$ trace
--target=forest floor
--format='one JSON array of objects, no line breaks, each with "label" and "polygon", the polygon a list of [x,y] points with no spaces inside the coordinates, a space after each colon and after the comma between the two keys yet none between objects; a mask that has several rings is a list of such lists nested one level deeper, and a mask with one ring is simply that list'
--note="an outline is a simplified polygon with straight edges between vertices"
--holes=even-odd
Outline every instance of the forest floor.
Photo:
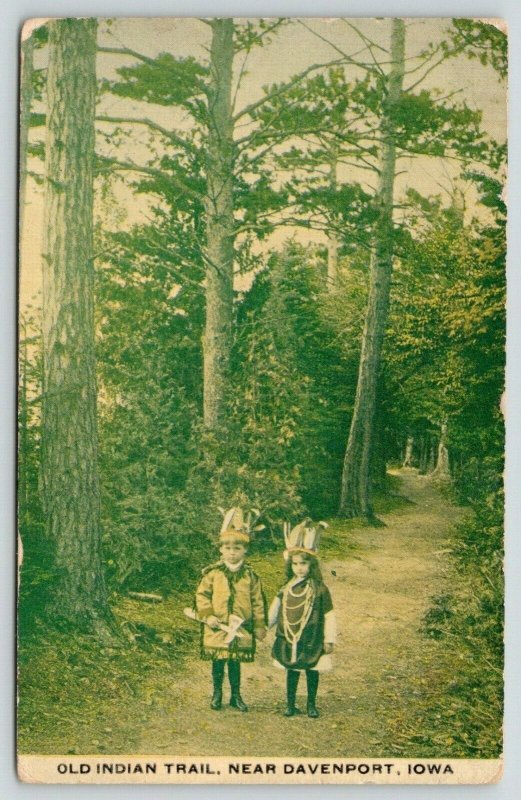
[{"label": "forest floor", "polygon": [[[456,574],[451,556],[454,528],[467,511],[451,502],[449,495],[430,478],[419,476],[415,470],[398,470],[391,479],[398,493],[382,499],[376,508],[384,527],[372,527],[353,520],[333,520],[323,539],[321,566],[336,608],[339,631],[332,672],[321,675],[318,697],[319,720],[301,716],[285,719],[285,672],[274,667],[270,654],[273,632],[259,647],[255,663],[243,665],[242,692],[250,713],[241,713],[225,704],[218,713],[209,709],[211,691],[210,664],[198,659],[198,627],[183,617],[182,607],[190,604],[194,587],[187,587],[184,595],[175,592],[158,604],[144,603],[128,597],[114,596],[114,611],[135,642],[105,647],[81,637],[45,633],[25,645],[20,654],[19,750],[24,753],[211,755],[272,757],[430,757],[489,756],[498,745],[469,734],[470,729],[499,731],[501,721],[485,700],[477,703],[482,666],[477,655],[466,646],[467,639],[449,641],[429,635],[423,623],[426,614],[445,614],[444,598],[456,592],[462,595],[462,577]],[[269,599],[283,583],[283,566],[280,552],[253,553],[250,561],[262,579]],[[305,708],[305,681],[302,677],[298,701]],[[476,662],[477,675],[469,668]]]},{"label": "forest floor", "polygon": [[[243,696],[251,711],[243,714],[225,704],[220,712],[210,710],[210,665],[194,657],[184,662],[183,669],[174,675],[160,674],[150,676],[149,693],[162,699],[143,725],[137,752],[183,755],[276,756],[363,756],[400,751],[400,730],[394,726],[394,744],[389,746],[388,718],[397,718],[396,695],[405,701],[401,714],[424,692],[433,676],[413,671],[426,648],[438,646],[420,631],[422,618],[428,610],[433,596],[442,592],[446,574],[444,567],[448,530],[461,518],[463,510],[451,504],[433,481],[410,470],[400,470],[400,492],[409,502],[388,514],[379,515],[386,526],[350,528],[349,537],[354,548],[346,561],[337,558],[322,563],[324,579],[330,588],[339,624],[339,634],[334,656],[334,670],[321,676],[318,699],[321,716],[316,721],[305,716],[284,718],[285,671],[274,668],[270,654],[273,633],[260,645],[256,663],[243,665]],[[302,675],[298,702],[305,710],[305,680]]]}]

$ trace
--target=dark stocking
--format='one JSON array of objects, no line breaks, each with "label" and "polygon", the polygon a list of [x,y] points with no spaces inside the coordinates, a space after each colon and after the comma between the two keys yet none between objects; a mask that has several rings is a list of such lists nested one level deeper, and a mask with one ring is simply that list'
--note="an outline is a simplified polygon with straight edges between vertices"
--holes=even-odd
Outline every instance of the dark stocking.
[{"label": "dark stocking", "polygon": [[316,708],[316,699],[319,681],[319,674],[317,670],[306,670],[307,688],[308,695],[307,708],[307,712],[309,717],[315,718],[319,716],[319,712]]},{"label": "dark stocking", "polygon": [[224,674],[225,661],[222,659],[212,660],[213,697],[210,704],[211,710],[219,710],[222,705],[222,689]]},{"label": "dark stocking", "polygon": [[293,670],[287,669],[287,708],[284,715],[290,717],[300,713],[296,707],[296,696],[300,673],[298,670]]},{"label": "dark stocking", "polygon": [[242,699],[240,693],[241,669],[239,660],[228,659],[228,674],[231,690],[230,705],[243,712],[248,711],[248,708]]}]

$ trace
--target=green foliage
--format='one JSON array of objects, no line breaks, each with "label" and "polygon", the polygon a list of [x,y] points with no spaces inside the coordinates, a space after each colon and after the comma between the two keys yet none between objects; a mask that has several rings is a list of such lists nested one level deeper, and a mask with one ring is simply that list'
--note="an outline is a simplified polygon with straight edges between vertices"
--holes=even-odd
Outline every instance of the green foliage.
[{"label": "green foliage", "polygon": [[455,657],[465,662],[465,669],[458,671],[450,684],[448,694],[436,719],[433,714],[427,724],[442,727],[450,716],[453,726],[454,746],[458,748],[458,754],[476,757],[499,757],[502,751],[503,679],[503,588],[502,551],[503,531],[502,527],[503,501],[502,492],[496,492],[475,506],[474,515],[458,527],[452,543],[453,559],[455,572],[453,593],[436,599],[435,606],[428,613],[424,622],[426,635],[441,639],[445,661]]},{"label": "green foliage", "polygon": [[[101,458],[105,547],[110,579],[120,586],[129,581],[161,582],[176,569],[183,573],[194,545],[202,552],[215,526],[214,507],[235,500],[262,506],[273,521],[307,510],[319,516],[334,509],[354,390],[366,291],[367,252],[375,211],[371,195],[355,182],[330,186],[322,168],[336,158],[372,168],[377,152],[376,133],[383,99],[381,79],[373,69],[362,79],[348,82],[340,65],[293,82],[266,87],[264,101],[248,113],[254,130],[236,152],[235,200],[238,229],[262,240],[289,202],[302,225],[333,229],[342,234],[341,254],[350,258],[336,294],[323,292],[324,255],[289,248],[266,265],[253,252],[253,237],[237,244],[237,265],[243,271],[255,266],[258,277],[237,304],[236,340],[227,427],[212,441],[201,432],[204,241],[205,154],[199,143],[207,120],[199,113],[209,70],[194,60],[163,54],[118,71],[122,80],[102,86],[116,95],[165,106],[178,105],[194,112],[200,128],[183,136],[183,147],[155,148],[156,173],[133,184],[134,191],[158,197],[153,224],[134,228],[130,233],[104,234],[98,240],[106,264],[98,270],[98,303]],[[408,221],[420,231],[413,238],[404,225],[396,234],[400,263],[396,275],[379,417],[386,420],[378,439],[384,456],[394,457],[407,432],[436,437],[443,419],[449,418],[449,442],[459,486],[472,496],[499,471],[502,431],[496,408],[502,370],[503,272],[499,227],[463,229],[453,210],[443,210],[438,200],[409,197],[417,204]],[[424,91],[404,94],[395,119],[399,147],[440,154],[454,144],[465,157],[486,155],[477,113],[462,105],[449,105]],[[283,22],[236,25],[236,48],[245,50],[265,40]],[[475,172],[469,175],[481,189],[484,204],[500,215],[499,183]],[[262,150],[284,142],[272,163],[289,178],[277,185]],[[182,193],[181,185],[189,184],[194,193]]]},{"label": "green foliage", "polygon": [[33,112],[30,116],[30,121],[29,123],[30,127],[40,127],[46,125],[46,115],[41,113],[37,113]]},{"label": "green foliage", "polygon": [[239,336],[236,349],[238,389],[235,393],[234,416],[238,430],[247,436],[247,449],[263,471],[267,465],[294,486],[305,507],[314,515],[330,514],[336,502],[344,443],[337,431],[346,429],[350,409],[345,397],[345,386],[351,384],[356,366],[346,355],[329,317],[328,299],[320,258],[290,242],[281,254],[272,258],[267,273],[258,277],[239,310]]},{"label": "green foliage", "polygon": [[130,67],[120,67],[117,71],[123,80],[112,82],[105,80],[102,84],[102,89],[118,96],[165,106],[180,105],[198,115],[201,107],[194,98],[200,97],[204,92],[204,81],[209,71],[192,57],[176,58],[169,53],[161,53],[154,59],[149,59]]},{"label": "green foliage", "polygon": [[98,302],[99,330],[98,363],[100,378],[100,459],[104,538],[109,577],[118,586],[127,584],[137,587],[157,588],[194,569],[190,564],[194,548],[205,552],[206,542],[201,530],[184,526],[182,493],[193,458],[192,430],[201,398],[201,356],[199,344],[203,321],[203,299],[199,285],[185,274],[197,275],[196,253],[188,247],[190,242],[164,236],[163,228],[137,229],[130,235],[117,234],[107,239],[111,254],[105,268],[98,271]]},{"label": "green foliage", "polygon": [[418,94],[404,93],[394,111],[393,117],[394,131],[398,148],[406,152],[434,156],[442,156],[454,153],[466,160],[472,159],[480,162],[494,160],[495,152],[494,144],[490,142],[480,128],[481,113],[471,109],[464,103],[456,104],[444,104],[437,99],[435,94],[422,89]]},{"label": "green foliage", "polygon": [[[466,176],[478,188],[483,205],[492,212],[487,222],[474,220],[466,225],[458,201],[450,209],[414,197],[419,211],[411,221],[419,232],[415,238],[400,239],[400,262],[396,273],[386,361],[386,378],[391,384],[394,398],[387,421],[388,430],[408,430],[415,440],[416,463],[421,462],[421,450],[429,439],[437,444],[441,422],[448,425],[447,443],[451,457],[452,489],[460,499],[472,506],[472,514],[455,530],[448,543],[451,573],[445,591],[435,599],[424,621],[424,633],[439,646],[429,649],[414,669],[432,674],[436,688],[404,713],[397,736],[411,748],[406,732],[420,729],[430,732],[414,742],[416,756],[431,756],[444,744],[453,756],[491,758],[501,755],[503,616],[503,505],[502,482],[504,435],[499,403],[504,381],[505,291],[505,209],[499,181],[474,171]],[[452,733],[448,741],[445,732],[450,724]]]},{"label": "green foliage", "polygon": [[502,79],[506,79],[508,67],[508,43],[507,36],[493,24],[471,19],[456,18],[452,20],[453,28],[450,33],[452,45],[456,52],[462,52],[470,59],[478,59],[483,66],[490,64],[496,70]]},{"label": "green foliage", "polygon": [[255,47],[261,45],[269,44],[272,39],[272,34],[290,21],[286,18],[270,19],[259,18],[254,22],[247,20],[240,22],[235,22],[234,31],[234,48],[236,52],[242,51],[248,53]]},{"label": "green foliage", "polygon": [[343,299],[325,292],[324,265],[320,253],[291,244],[270,259],[237,303],[237,334],[233,354],[233,376],[229,388],[229,413],[223,428],[212,436],[201,427],[203,298],[200,286],[193,279],[198,250],[190,248],[190,230],[165,216],[163,225],[105,237],[101,247],[108,261],[98,272],[98,289],[100,404],[100,461],[105,555],[110,583],[117,587],[166,590],[192,577],[209,553],[210,542],[220,526],[217,507],[235,504],[261,508],[269,530],[263,540],[267,546],[285,518],[294,520],[306,511],[320,517],[335,510],[350,407],[345,388],[355,384],[365,290],[365,272],[355,269],[345,283],[346,296],[357,310],[355,323],[346,318]]},{"label": "green foliage", "polygon": [[[350,118],[360,120],[361,114],[364,110],[365,94],[369,85],[370,77],[354,83],[347,83],[343,67],[329,68],[326,72],[317,74],[303,81],[296,81],[294,77],[286,84],[275,84],[263,87],[267,99],[251,116],[260,125],[255,133],[254,142],[264,142],[282,135],[284,140],[292,133],[297,136],[313,134],[343,133],[348,138],[348,130],[354,139],[361,138],[366,129],[363,126],[356,131],[350,131]],[[328,122],[327,130],[323,127],[325,118]]]},{"label": "green foliage", "polygon": [[[399,251],[400,262],[395,274],[386,356],[386,380],[390,382],[394,399],[387,422],[388,430],[403,430],[405,426],[420,446],[421,439],[439,431],[442,423],[448,424],[448,445],[457,490],[467,502],[497,489],[502,469],[503,427],[499,411],[499,402],[503,387],[505,319],[505,228],[497,182],[477,175],[478,186],[485,192],[486,205],[494,211],[495,219],[487,225],[475,220],[466,226],[456,204],[452,208],[424,207],[410,219],[419,231],[416,237],[402,238]],[[422,215],[423,228],[418,221]]]},{"label": "green foliage", "polygon": [[273,217],[279,211],[284,209],[288,203],[288,193],[286,189],[274,188],[271,171],[258,169],[254,178],[251,174],[246,178],[237,177],[236,184],[235,198],[237,202],[237,220],[240,231],[252,230],[258,240],[262,240],[273,231],[275,224]]},{"label": "green foliage", "polygon": [[21,631],[30,630],[35,617],[44,615],[53,576],[52,550],[45,534],[45,524],[39,488],[39,471],[41,454],[40,417],[42,354],[41,339],[36,315],[31,314],[32,308],[20,318],[19,365],[18,458],[18,494],[17,498],[18,528],[23,548],[23,562],[21,571],[19,627]]}]

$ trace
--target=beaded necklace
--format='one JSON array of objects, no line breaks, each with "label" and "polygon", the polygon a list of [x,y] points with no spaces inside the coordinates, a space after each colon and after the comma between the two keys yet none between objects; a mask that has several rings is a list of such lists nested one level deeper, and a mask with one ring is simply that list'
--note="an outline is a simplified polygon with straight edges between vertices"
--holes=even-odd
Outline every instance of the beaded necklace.
[{"label": "beaded necklace", "polygon": [[[282,620],[284,635],[286,639],[291,645],[291,662],[294,663],[297,659],[297,646],[311,613],[315,593],[311,582],[309,580],[301,592],[294,592],[295,585],[293,581],[284,588],[282,598]],[[295,622],[290,622],[288,615],[288,598],[290,597],[298,599],[302,598],[301,602],[291,605],[291,611],[295,612],[298,609],[302,609],[299,619]]]}]

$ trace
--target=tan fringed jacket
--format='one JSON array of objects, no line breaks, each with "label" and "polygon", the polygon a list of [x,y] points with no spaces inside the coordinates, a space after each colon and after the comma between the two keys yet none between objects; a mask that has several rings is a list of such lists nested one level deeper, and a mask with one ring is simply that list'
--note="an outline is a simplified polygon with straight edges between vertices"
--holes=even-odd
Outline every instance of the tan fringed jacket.
[{"label": "tan fringed jacket", "polygon": [[222,561],[203,569],[202,578],[196,591],[195,604],[196,612],[200,619],[206,619],[213,615],[226,625],[230,614],[234,614],[245,620],[240,629],[244,636],[235,638],[228,646],[225,642],[226,632],[202,624],[201,657],[205,659],[233,659],[241,661],[253,661],[255,652],[256,633],[266,630],[267,617],[266,603],[260,579],[250,566],[244,562],[237,571],[232,572]]}]

